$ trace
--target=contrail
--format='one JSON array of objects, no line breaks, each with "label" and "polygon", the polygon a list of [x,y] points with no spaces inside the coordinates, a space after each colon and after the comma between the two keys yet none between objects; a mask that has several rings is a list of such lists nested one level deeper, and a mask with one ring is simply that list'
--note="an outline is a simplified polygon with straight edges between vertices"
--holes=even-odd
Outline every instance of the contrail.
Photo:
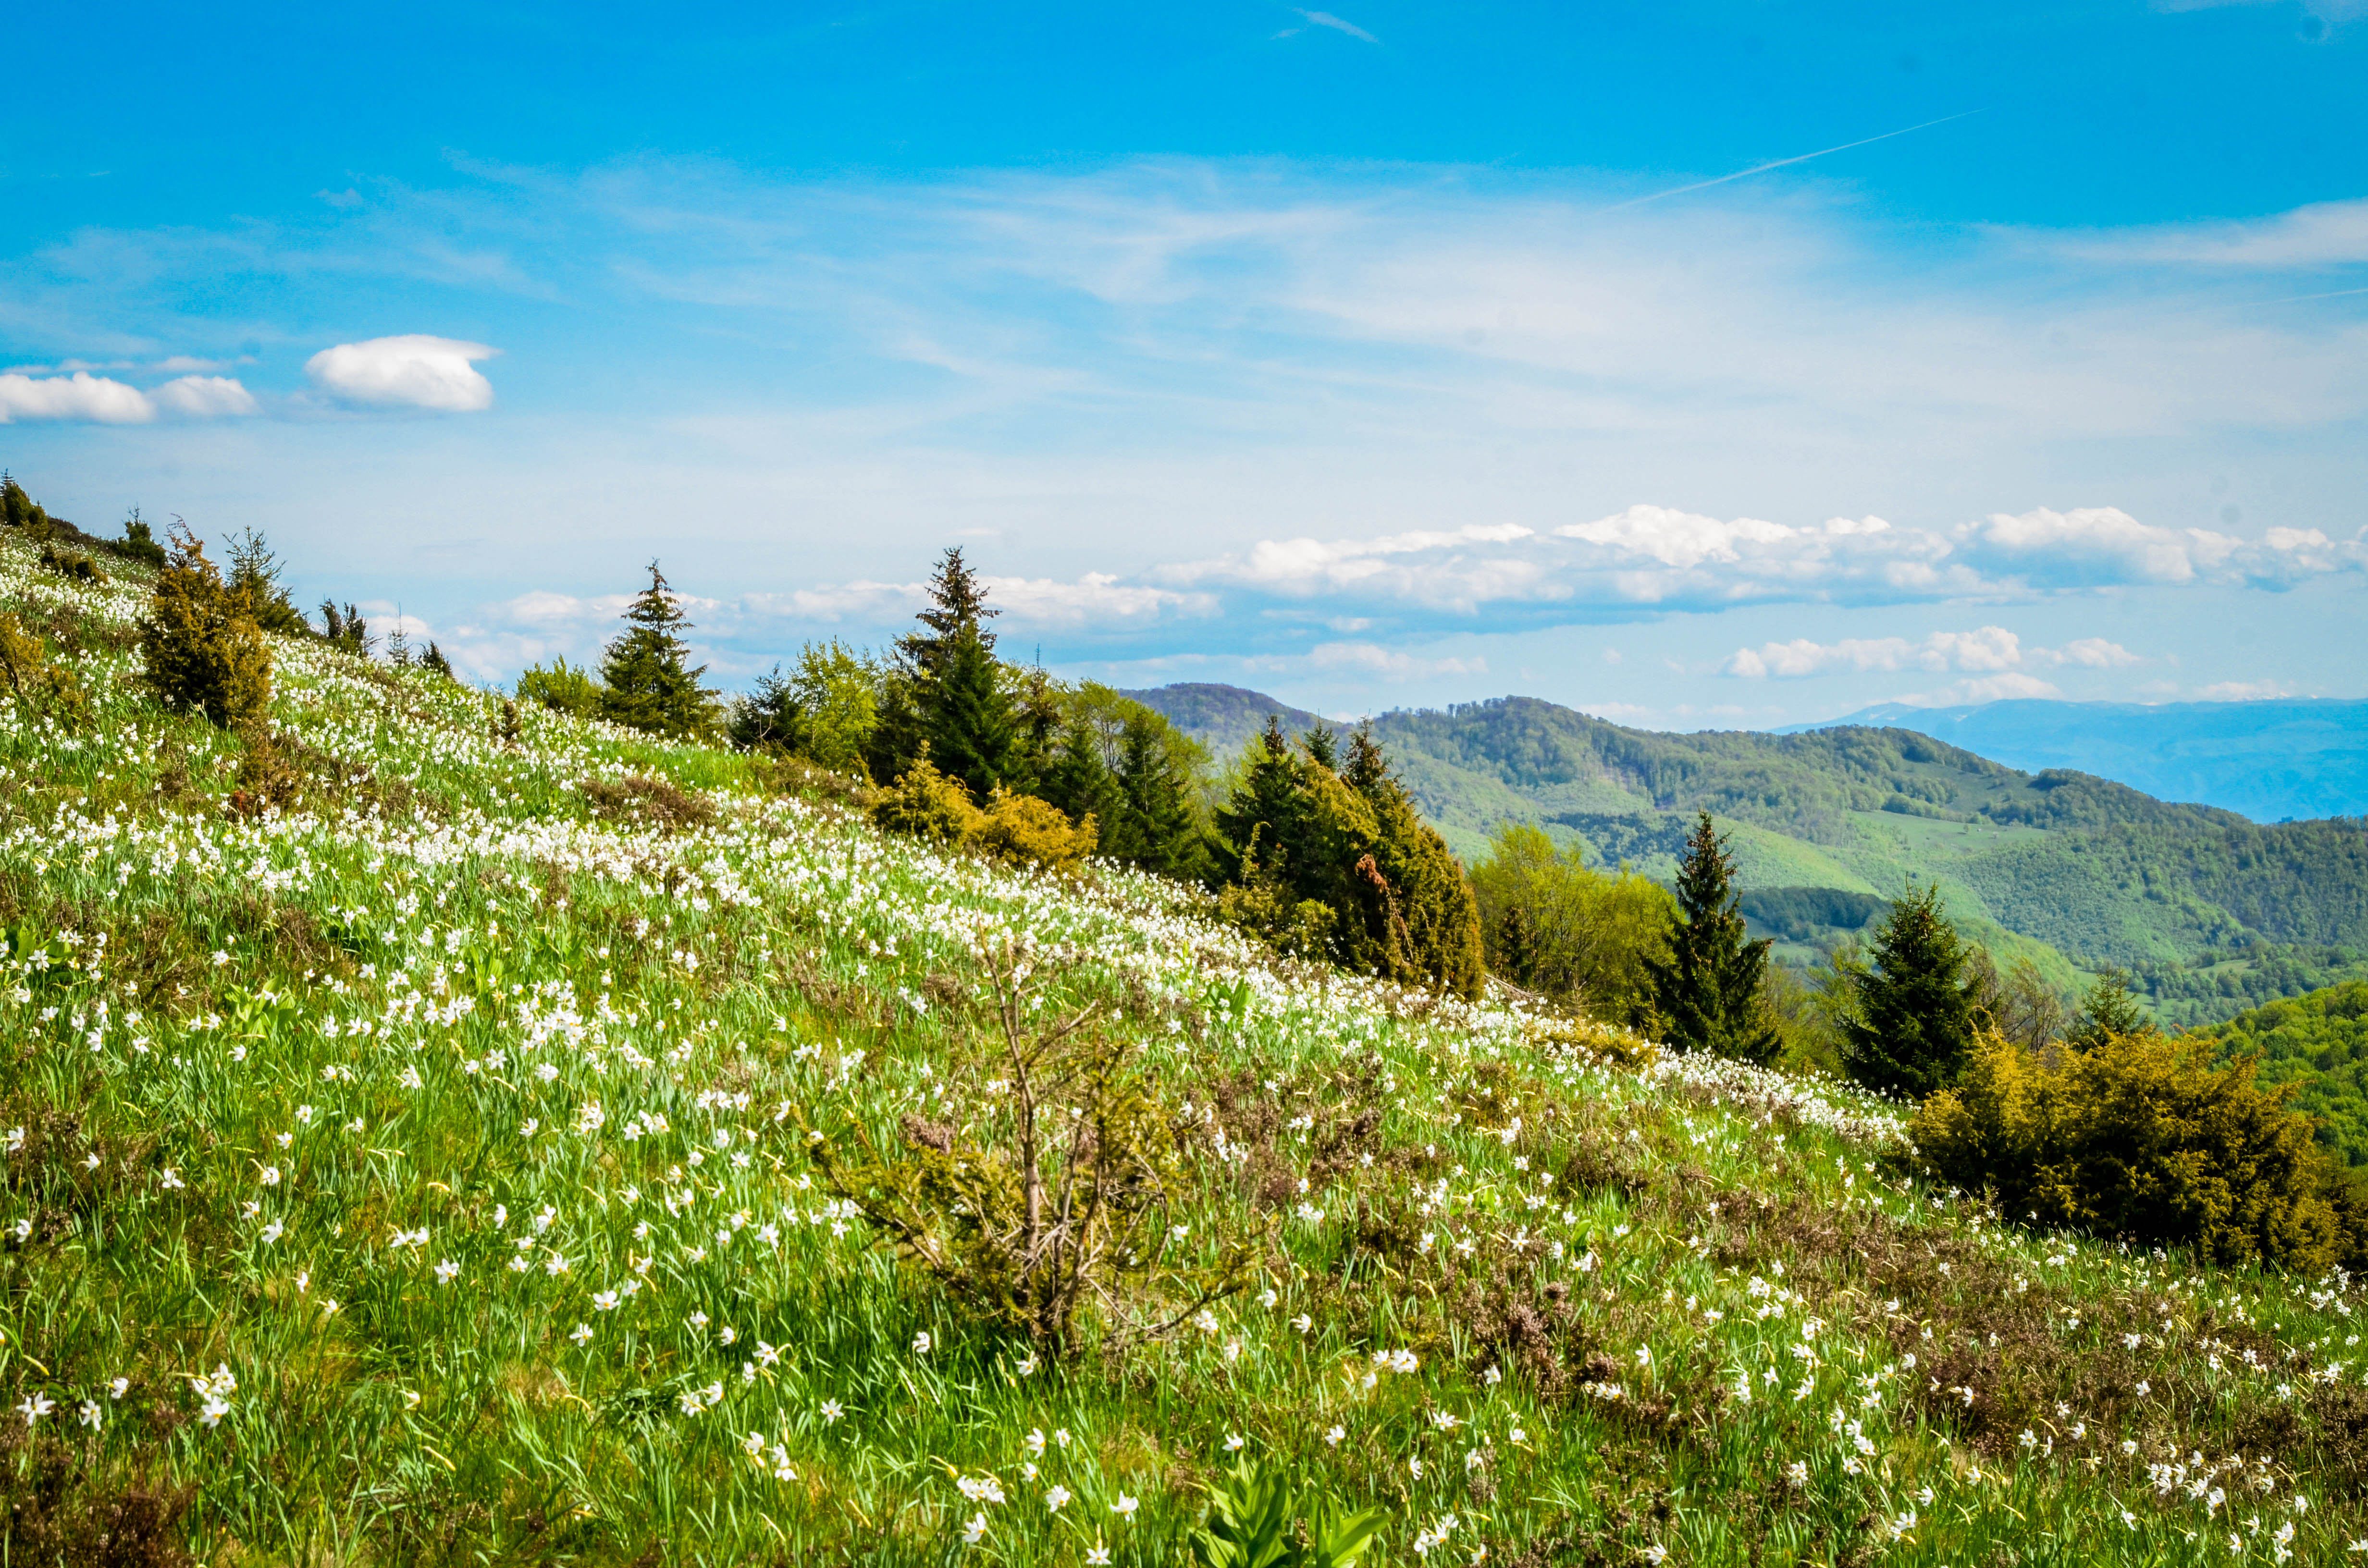
[{"label": "contrail", "polygon": [[1900,136],[1986,111],[1986,108],[1960,113],[1829,148],[1773,161],[1734,173],[1682,186],[1599,209],[1589,215],[1621,210],[1742,179],[1752,176]]},{"label": "contrail", "polygon": [[2301,302],[2363,294],[2368,294],[2368,288],[2351,289],[2262,301],[2247,301],[2249,306],[2260,306],[2292,302]]}]

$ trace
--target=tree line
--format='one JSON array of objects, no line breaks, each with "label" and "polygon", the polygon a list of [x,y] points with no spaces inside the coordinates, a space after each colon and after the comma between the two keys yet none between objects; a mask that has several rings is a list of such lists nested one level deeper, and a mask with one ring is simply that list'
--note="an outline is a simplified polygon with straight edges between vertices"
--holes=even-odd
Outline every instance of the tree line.
[{"label": "tree line", "polygon": [[1475,996],[1484,978],[1477,903],[1457,860],[1426,824],[1370,731],[1342,736],[1326,727],[1292,739],[1275,726],[1228,777],[1220,777],[1203,748],[1155,710],[1098,682],[1065,682],[999,656],[988,589],[957,546],[938,560],[914,627],[878,653],[829,639],[807,646],[730,702],[707,686],[682,634],[692,626],[656,563],[595,670],[555,660],[518,677],[518,698],[680,740],[717,741],[820,767],[867,790],[874,819],[899,831],[1057,866],[1088,854],[1207,888],[1220,915],[1287,952],[1407,983]]}]

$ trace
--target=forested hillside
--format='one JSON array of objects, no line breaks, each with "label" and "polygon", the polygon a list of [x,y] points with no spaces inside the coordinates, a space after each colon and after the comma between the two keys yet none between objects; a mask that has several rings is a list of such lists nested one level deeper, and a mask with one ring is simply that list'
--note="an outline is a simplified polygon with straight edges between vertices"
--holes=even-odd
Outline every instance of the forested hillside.
[{"label": "forested hillside", "polygon": [[[2062,954],[2061,973],[2114,964],[2133,971],[2140,994],[2175,1027],[2209,1022],[2260,1002],[2360,973],[2368,947],[2368,826],[2360,818],[2261,826],[2226,810],[2161,801],[2109,779],[2058,769],[2027,774],[1913,731],[1846,726],[1784,735],[1744,732],[1679,734],[1631,730],[1534,699],[1512,698],[1439,710],[1387,712],[1372,721],[1424,812],[1468,860],[1484,852],[1489,832],[1505,820],[1535,822],[1609,864],[1625,862],[1667,880],[1695,810],[1709,809],[1731,833],[1746,891],[1821,890],[1891,898],[1916,878],[1940,881],[1952,915],[1996,944],[2019,939]],[[1188,732],[1282,705],[1235,688],[1169,687],[1136,694]],[[1800,898],[1784,907],[1782,932],[1793,944],[1831,945],[1864,922],[1812,926]]]},{"label": "forested hillside", "polygon": [[[2240,812],[2257,821],[2299,820],[2368,813],[2368,701],[2294,699],[2149,704],[2018,699],[1938,710],[1889,703],[1833,722],[1837,724],[1911,728],[2025,769],[2076,768],[2113,778],[2164,799],[2203,801]],[[1797,726],[1793,733],[1832,726]]]},{"label": "forested hillside", "polygon": [[2260,1057],[2262,1082],[2294,1085],[2296,1104],[2322,1122],[2322,1140],[2354,1166],[2368,1165],[2368,981],[2355,981],[2271,1003],[2196,1033],[2212,1041],[2224,1060],[2249,1053]]}]

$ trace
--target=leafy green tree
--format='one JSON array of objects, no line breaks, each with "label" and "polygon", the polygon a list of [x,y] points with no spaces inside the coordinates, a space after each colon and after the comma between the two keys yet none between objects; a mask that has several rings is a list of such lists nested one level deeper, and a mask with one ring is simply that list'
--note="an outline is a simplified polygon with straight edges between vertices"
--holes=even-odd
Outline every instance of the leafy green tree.
[{"label": "leafy green tree", "polygon": [[448,680],[457,681],[459,677],[455,674],[446,655],[442,654],[440,648],[435,640],[431,639],[425,653],[421,656],[419,661],[421,667]]},{"label": "leafy green tree", "polygon": [[1531,824],[1507,823],[1496,833],[1488,856],[1472,869],[1471,879],[1483,915],[1489,968],[1514,983],[1614,1025],[1641,1025],[1649,1021],[1652,993],[1650,960],[1666,957],[1678,907],[1667,889],[1623,868],[1612,873],[1588,867],[1580,845],[1561,851],[1543,830]]},{"label": "leafy green tree", "polygon": [[699,683],[707,667],[689,665],[689,649],[680,633],[690,627],[655,560],[650,566],[650,585],[623,613],[629,629],[608,645],[602,665],[602,716],[632,728],[673,738],[690,739],[709,733],[715,724],[717,695]]},{"label": "leafy green tree", "polygon": [[1668,1043],[1763,1064],[1774,1059],[1782,1042],[1760,994],[1771,940],[1748,940],[1732,888],[1733,860],[1707,810],[1701,812],[1679,868],[1676,888],[1678,917],[1671,929],[1668,955],[1648,960],[1653,1010]]},{"label": "leafy green tree", "polygon": [[1873,944],[1871,966],[1856,979],[1857,1014],[1845,1024],[1844,1064],[1852,1078],[1869,1088],[1921,1098],[1951,1085],[1962,1072],[1974,1040],[1975,1020],[1965,985],[1968,949],[1941,909],[1938,886],[1928,883],[1922,892],[1897,900]]},{"label": "leafy green tree", "polygon": [[879,690],[882,671],[871,658],[833,638],[828,643],[808,642],[802,651],[792,684],[803,730],[802,748],[814,762],[837,772],[861,773],[866,746],[878,722]]}]

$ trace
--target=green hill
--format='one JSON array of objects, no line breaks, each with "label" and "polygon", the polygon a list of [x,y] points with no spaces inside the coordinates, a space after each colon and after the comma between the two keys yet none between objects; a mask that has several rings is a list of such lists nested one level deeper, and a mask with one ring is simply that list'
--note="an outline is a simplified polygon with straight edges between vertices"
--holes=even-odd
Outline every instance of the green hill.
[{"label": "green hill", "polygon": [[[1367,1563],[2186,1562],[2204,1529],[2324,1562],[2368,1530],[2352,1335],[2368,1295],[2353,1283],[2230,1270],[2006,1224],[1975,1203],[1898,1175],[1899,1108],[1833,1085],[1651,1049],[1591,1024],[1411,994],[1265,954],[1181,885],[1096,865],[1066,879],[887,837],[794,769],[576,718],[296,637],[272,636],[268,722],[238,734],[159,705],[140,682],[144,573],[70,579],[0,536],[0,641],[16,678],[0,697],[0,1558],[40,1563],[1143,1564],[1183,1562],[1230,1465],[1287,1478],[1286,1520],[1333,1493],[1378,1526]],[[1034,1340],[1005,1295],[1025,1194],[1092,1265],[1070,1340]],[[1768,920],[1861,919],[1863,899],[1800,894],[1762,903]],[[1289,1528],[1256,1561],[1297,1560]],[[1054,1186],[1019,1180],[1032,1149]]]},{"label": "green hill", "polygon": [[2294,1103],[2322,1121],[2322,1140],[2354,1166],[2368,1166],[2368,981],[2353,981],[2271,1003],[2194,1033],[2217,1042],[2225,1058],[2248,1053],[2260,1056],[2261,1082],[2295,1085]]},{"label": "green hill", "polygon": [[[1993,947],[2034,954],[2061,979],[2109,964],[2130,969],[2159,1018],[2177,1027],[2208,1023],[2274,996],[2368,972],[2368,823],[2357,818],[2260,826],[2228,810],[2163,801],[2112,780],[2061,769],[2023,772],[1907,729],[1843,726],[1785,735],[1744,732],[1671,734],[1619,726],[1534,699],[1512,698],[1437,710],[1389,712],[1372,721],[1425,813],[1466,858],[1480,855],[1499,822],[1533,821],[1599,858],[1668,878],[1691,812],[1707,808],[1734,836],[1743,887],[1892,894],[1913,877],[1939,881],[1953,916]],[[1219,749],[1284,705],[1239,688],[1167,687],[1135,694],[1184,727],[1224,722],[1197,733]],[[1805,925],[1804,906],[1789,910],[1783,934],[1793,942],[1833,941],[1854,926]]]}]

